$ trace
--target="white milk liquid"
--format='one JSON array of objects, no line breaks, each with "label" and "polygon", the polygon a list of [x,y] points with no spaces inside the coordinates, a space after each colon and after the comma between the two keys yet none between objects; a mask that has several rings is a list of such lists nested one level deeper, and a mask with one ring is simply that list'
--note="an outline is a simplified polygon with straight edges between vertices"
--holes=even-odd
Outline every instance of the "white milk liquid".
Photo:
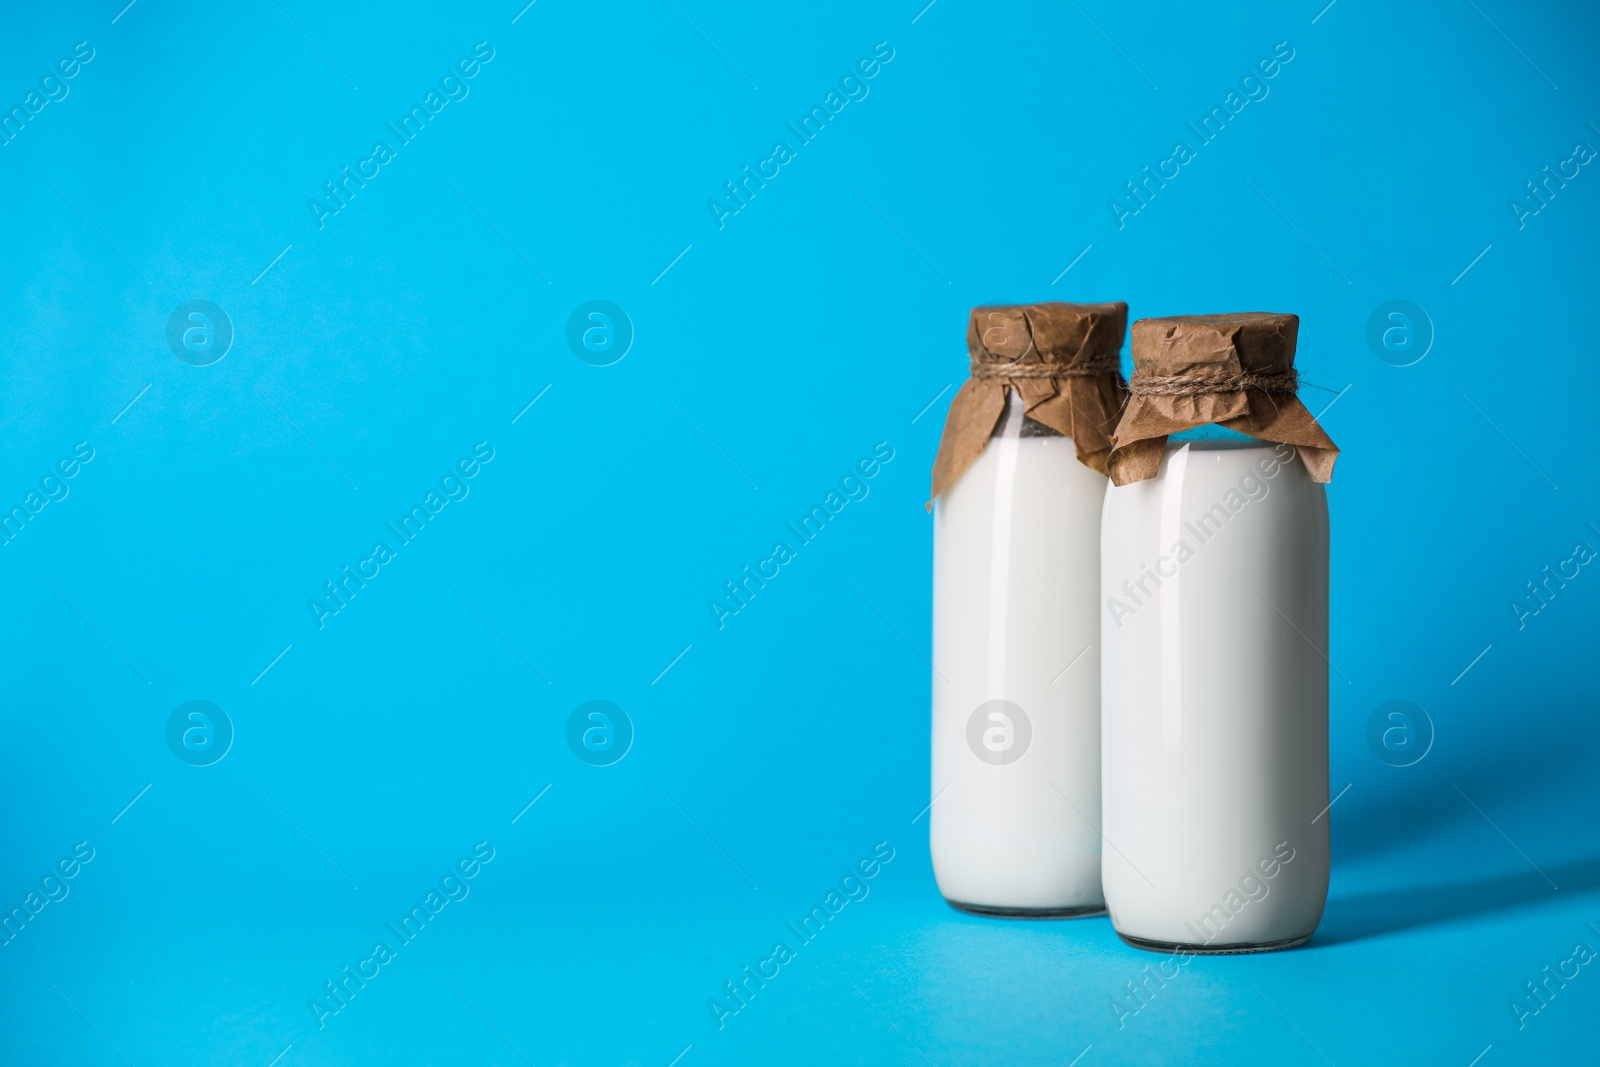
[{"label": "white milk liquid", "polygon": [[[976,909],[1050,913],[1099,912],[1103,900],[1100,881],[1099,564],[1099,516],[1108,479],[1077,461],[1071,439],[1053,437],[993,437],[979,458],[936,503],[934,522],[934,599],[931,854],[939,890],[951,903]],[[980,706],[997,699],[1012,703],[986,708],[974,733],[971,720]],[[1005,417],[1019,423],[1022,414],[1014,402]]]},{"label": "white milk liquid", "polygon": [[1286,947],[1310,936],[1323,913],[1329,871],[1328,708],[1328,520],[1325,494],[1288,447],[1212,440],[1169,446],[1157,478],[1108,490],[1102,528],[1104,891],[1113,926],[1124,938],[1209,948]]}]

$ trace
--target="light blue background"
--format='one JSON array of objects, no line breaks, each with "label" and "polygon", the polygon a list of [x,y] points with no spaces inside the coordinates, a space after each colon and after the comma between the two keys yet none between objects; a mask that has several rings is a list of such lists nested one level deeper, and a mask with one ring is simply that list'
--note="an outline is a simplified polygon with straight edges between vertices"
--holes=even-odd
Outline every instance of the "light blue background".
[{"label": "light blue background", "polygon": [[[9,911],[81,840],[96,856],[0,955],[0,1060],[9,1063],[452,1064],[1025,1063],[1534,1063],[1593,1056],[1600,973],[1588,966],[1519,1031],[1510,1001],[1600,927],[1595,645],[1600,573],[1588,566],[1520,631],[1509,603],[1581,541],[1596,547],[1594,276],[1600,173],[1590,164],[1520,229],[1508,202],[1580,140],[1600,148],[1593,8],[1490,0],[1195,5],[721,4],[709,0],[408,6],[118,1],[12,7],[0,39],[0,101],[9,111],[80,40],[96,55],[0,154],[5,256],[0,257],[0,501],[9,511],[80,440],[96,457],[0,553],[5,625],[0,902]],[[1334,483],[1332,728],[1334,874],[1326,917],[1309,947],[1288,954],[1197,960],[1120,1029],[1110,999],[1153,958],[1119,944],[1105,919],[1023,925],[958,915],[938,899],[927,856],[930,522],[921,505],[973,304],[1125,298],[1135,317],[1237,310],[1298,312],[1306,399],[1344,451]],[[470,888],[320,1031],[307,1003],[480,840],[497,850]],[[895,456],[857,501],[720,632],[706,604],[881,441]],[[720,1031],[706,1005],[880,840],[896,855],[855,902]],[[482,440],[496,458],[320,632],[306,603]],[[308,203],[481,40],[496,50],[469,88],[319,231]],[[895,50],[869,88],[719,231],[707,203],[882,40]],[[1268,88],[1120,231],[1107,203],[1281,43],[1295,51]],[[592,698],[625,707],[638,733],[623,761],[595,769],[566,748],[567,715]],[[222,762],[195,769],[166,747],[167,716],[193,698],[226,708],[238,735]],[[625,307],[637,340],[615,366],[587,366],[565,344],[568,314],[591,298]],[[1386,766],[1365,742],[1372,710],[1397,698],[1426,708],[1438,736],[1422,763]],[[1367,347],[1368,315],[1391,298],[1423,306],[1437,335],[1426,359],[1397,369]],[[221,305],[237,331],[225,360],[195,368],[166,347],[167,317],[193,298]]]}]

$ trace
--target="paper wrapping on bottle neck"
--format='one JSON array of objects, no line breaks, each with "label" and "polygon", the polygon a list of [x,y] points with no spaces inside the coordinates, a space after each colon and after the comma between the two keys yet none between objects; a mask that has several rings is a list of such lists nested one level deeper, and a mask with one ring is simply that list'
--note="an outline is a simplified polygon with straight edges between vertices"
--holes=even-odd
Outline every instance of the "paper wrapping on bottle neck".
[{"label": "paper wrapping on bottle neck", "polygon": [[929,507],[975,462],[990,440],[1005,409],[1007,394],[1017,392],[1027,416],[1073,440],[1078,461],[1105,475],[1114,431],[1124,398],[1124,383],[1117,364],[1126,326],[1126,303],[1076,304],[1053,302],[1029,305],[974,308],[970,315],[968,337],[971,375],[952,400],[933,470]]},{"label": "paper wrapping on bottle neck", "polygon": [[1114,433],[1115,445],[1109,459],[1110,475],[1117,486],[1156,476],[1168,436],[1210,423],[1263,440],[1294,445],[1314,482],[1329,482],[1339,450],[1297,396],[1294,358],[1299,319],[1289,314],[1247,313],[1227,315],[1191,316],[1138,320],[1131,329],[1135,373],[1129,384],[1130,397]]}]

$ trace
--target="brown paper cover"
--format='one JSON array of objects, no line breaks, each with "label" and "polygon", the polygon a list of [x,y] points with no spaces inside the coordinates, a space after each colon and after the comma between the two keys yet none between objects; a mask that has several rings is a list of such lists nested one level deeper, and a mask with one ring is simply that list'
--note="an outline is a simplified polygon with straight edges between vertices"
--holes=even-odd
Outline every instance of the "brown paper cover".
[{"label": "brown paper cover", "polygon": [[1112,446],[1112,435],[1125,395],[1118,362],[1127,322],[1126,303],[1079,304],[1051,302],[1029,305],[977,307],[970,312],[968,338],[971,375],[952,400],[933,470],[931,498],[938,498],[975,461],[987,445],[1004,410],[1008,391],[1019,393],[1027,416],[1072,439],[1078,460],[1104,475]]},{"label": "brown paper cover", "polygon": [[1339,450],[1295,394],[1294,358],[1299,319],[1293,314],[1241,313],[1223,315],[1183,316],[1137,320],[1132,327],[1132,351],[1135,373],[1129,384],[1130,397],[1115,431],[1115,447],[1109,463],[1112,480],[1118,486],[1156,476],[1167,436],[1210,423],[1267,441],[1293,444],[1314,481],[1328,482]]}]

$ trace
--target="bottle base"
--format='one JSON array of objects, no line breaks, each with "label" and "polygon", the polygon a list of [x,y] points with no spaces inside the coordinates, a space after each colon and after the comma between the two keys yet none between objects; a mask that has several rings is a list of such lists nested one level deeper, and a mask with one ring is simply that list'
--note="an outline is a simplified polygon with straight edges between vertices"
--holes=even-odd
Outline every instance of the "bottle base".
[{"label": "bottle base", "polygon": [[1228,955],[1261,953],[1291,949],[1302,945],[1309,941],[1311,934],[1265,943],[1201,944],[1191,944],[1159,941],[1131,936],[1118,931],[1117,936],[1128,945],[1143,950],[1167,954],[1184,953],[1195,955]]},{"label": "bottle base", "polygon": [[1091,917],[1107,914],[1104,903],[1078,906],[1033,908],[968,903],[945,898],[948,905],[959,911],[987,917],[1022,919],[1064,919]]}]

